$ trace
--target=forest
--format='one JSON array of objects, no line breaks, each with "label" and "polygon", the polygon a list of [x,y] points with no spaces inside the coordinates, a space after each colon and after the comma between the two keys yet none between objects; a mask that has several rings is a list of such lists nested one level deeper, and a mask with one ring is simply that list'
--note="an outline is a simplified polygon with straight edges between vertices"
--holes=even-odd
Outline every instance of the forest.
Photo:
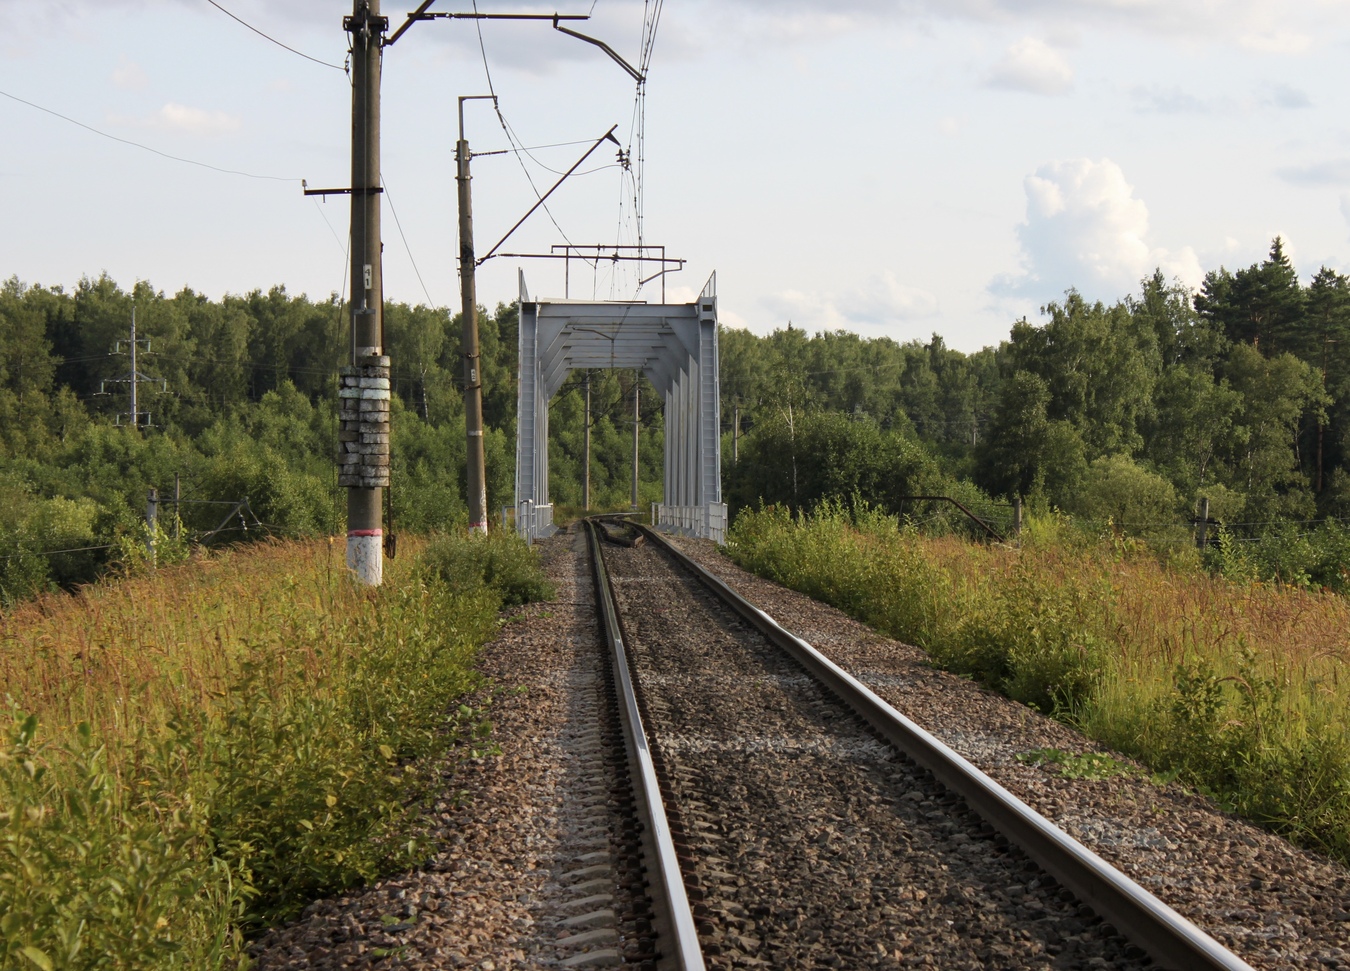
[{"label": "forest", "polygon": [[[1197,293],[1156,273],[1115,304],[1092,303],[1073,291],[1042,308],[1040,319],[1013,322],[1007,341],[969,354],[948,348],[940,336],[902,341],[829,330],[811,335],[790,323],[764,337],[725,327],[720,335],[724,490],[733,510],[763,503],[808,510],[827,497],[912,513],[908,495],[950,495],[994,518],[1014,496],[1097,529],[1184,543],[1201,497],[1227,537],[1322,545],[1331,551],[1305,560],[1302,579],[1339,587],[1345,579],[1341,518],[1350,513],[1350,280],[1328,267],[1302,283],[1277,237],[1263,262],[1209,273]],[[182,555],[193,542],[223,543],[263,535],[328,535],[341,531],[344,503],[335,472],[337,374],[348,353],[346,309],[336,294],[321,302],[276,288],[213,300],[187,288],[169,295],[140,280],[125,290],[105,274],[66,288],[10,279],[0,287],[0,593],[7,603],[52,586],[71,587],[144,556],[146,493],[160,491],[158,556]],[[388,303],[384,340],[394,364],[393,476],[387,513],[396,531],[425,532],[462,522],[464,447],[458,317],[445,308]],[[591,386],[592,506],[614,508],[630,501],[633,374],[604,371],[572,375],[551,406],[553,501],[566,508],[580,505],[585,380]],[[490,510],[510,502],[514,472],[516,307],[480,312]],[[660,400],[641,383],[641,502],[660,499],[662,450]],[[128,344],[133,307],[137,323],[140,421],[130,418]]]}]

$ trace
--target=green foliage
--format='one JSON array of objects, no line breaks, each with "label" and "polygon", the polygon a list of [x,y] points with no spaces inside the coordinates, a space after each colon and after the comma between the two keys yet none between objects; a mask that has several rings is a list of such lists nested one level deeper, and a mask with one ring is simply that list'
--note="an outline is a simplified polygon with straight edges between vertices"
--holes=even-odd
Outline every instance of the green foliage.
[{"label": "green foliage", "polygon": [[200,778],[207,783],[201,797],[210,808],[210,834],[218,856],[236,872],[248,874],[256,899],[250,903],[250,920],[268,922],[294,917],[304,903],[328,889],[372,880],[383,872],[416,865],[429,851],[417,818],[434,776],[424,761],[441,753],[465,720],[446,704],[472,684],[468,666],[475,643],[486,638],[497,601],[487,590],[455,591],[433,581],[433,586],[391,591],[382,598],[379,615],[367,615],[342,633],[362,645],[361,651],[331,650],[331,670],[280,694],[259,668],[246,666],[229,694],[226,710],[206,718],[187,711],[174,726],[180,747],[187,749],[195,738],[207,739]]},{"label": "green foliage", "polygon": [[1033,765],[1052,765],[1056,767],[1059,775],[1064,778],[1100,780],[1133,773],[1132,769],[1125,763],[1105,753],[1091,751],[1075,754],[1052,748],[1043,748],[1016,754],[1017,761]]},{"label": "green foliage", "polygon": [[1103,522],[1109,521],[1135,533],[1142,528],[1173,524],[1178,520],[1178,499],[1175,489],[1167,479],[1139,466],[1126,455],[1112,455],[1097,459],[1089,467],[1081,490],[1072,509],[1088,518]]},{"label": "green foliage", "polygon": [[420,557],[420,567],[425,573],[457,591],[468,594],[487,589],[506,607],[553,598],[555,591],[543,573],[533,548],[513,534],[494,531],[485,535],[480,533],[455,533],[436,536],[427,545]]},{"label": "green foliage", "polygon": [[735,508],[762,502],[799,510],[809,509],[823,501],[847,502],[855,498],[897,512],[905,495],[943,494],[953,485],[940,471],[937,462],[922,444],[905,435],[883,432],[873,421],[832,412],[784,412],[768,419],[745,446],[742,461],[728,474],[728,497]]},{"label": "green foliage", "polygon": [[[228,968],[245,966],[244,933],[293,916],[311,899],[419,863],[428,848],[422,805],[442,785],[439,758],[460,741],[476,746],[490,727],[481,713],[453,702],[475,683],[471,665],[475,650],[495,629],[498,589],[455,590],[433,573],[391,565],[399,574],[376,594],[354,589],[331,548],[270,547],[215,563],[195,563],[108,587],[10,623],[0,658],[9,670],[10,724],[0,748],[0,966],[44,968]],[[157,640],[122,653],[112,631],[126,628]],[[245,611],[236,610],[241,587],[256,595]],[[72,727],[64,718],[73,710],[91,716]],[[489,555],[486,545],[470,548],[470,555]]]},{"label": "green foliage", "polygon": [[40,741],[37,717],[10,710],[5,741],[0,746],[0,904],[0,963],[7,967],[51,968],[175,968],[224,967],[241,942],[229,919],[244,908],[247,898],[222,862],[203,862],[202,816],[198,808],[179,787],[181,777],[163,759],[151,757],[140,767],[134,787],[122,784],[109,766],[106,750],[94,740],[88,725],[81,723],[63,746]]}]

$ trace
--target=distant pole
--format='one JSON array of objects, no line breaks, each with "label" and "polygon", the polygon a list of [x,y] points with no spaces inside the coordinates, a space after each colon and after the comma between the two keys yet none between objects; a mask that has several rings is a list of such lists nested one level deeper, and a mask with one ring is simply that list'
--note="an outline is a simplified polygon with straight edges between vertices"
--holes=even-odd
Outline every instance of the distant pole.
[{"label": "distant pole", "polygon": [[383,354],[381,235],[380,98],[382,36],[389,22],[380,15],[380,0],[353,0],[353,14],[343,22],[351,37],[352,117],[351,225],[351,286],[352,330],[351,367],[344,372],[342,438],[340,482],[347,487],[347,564],[361,583],[375,587],[383,581],[382,491],[388,483],[388,449],[389,361]]},{"label": "distant pole", "polygon": [[156,554],[156,543],[158,495],[157,489],[152,487],[148,490],[146,512],[146,538],[145,542],[147,557],[151,566],[155,566]]},{"label": "distant pole", "polygon": [[180,506],[181,498],[181,475],[176,472],[174,482],[173,502],[174,508],[173,537],[176,541],[180,539],[181,527],[181,510]]},{"label": "distant pole", "polygon": [[1199,515],[1197,519],[1196,528],[1196,547],[1202,551],[1206,548],[1207,542],[1207,529],[1209,521],[1209,498],[1201,498]]},{"label": "distant pole", "polygon": [[133,425],[139,426],[138,391],[137,347],[136,324],[136,310],[135,303],[133,299],[132,306],[129,355],[131,376],[130,387],[130,403],[131,421]]},{"label": "distant pole", "polygon": [[632,488],[631,507],[635,512],[638,508],[639,496],[639,466],[640,424],[640,382],[641,372],[635,368],[634,376],[633,393],[634,402],[633,423]]},{"label": "distant pole", "polygon": [[733,408],[733,464],[738,464],[738,448],[740,433],[740,424],[739,403],[734,403]]},{"label": "distant pole", "polygon": [[467,501],[470,532],[487,533],[487,505],[483,435],[482,390],[478,325],[476,312],[475,262],[471,200],[470,149],[464,134],[464,102],[490,96],[465,96],[459,98],[459,139],[456,146],[459,225],[462,341],[461,351],[464,362],[464,396],[467,446]]},{"label": "distant pole", "polygon": [[583,510],[589,511],[591,504],[591,494],[590,490],[591,482],[590,464],[591,458],[591,374],[589,369],[585,372],[584,387],[584,450],[583,473]]},{"label": "distant pole", "polygon": [[1023,525],[1023,504],[1021,496],[1013,496],[1013,526],[1012,530],[1014,537],[1020,539]]}]

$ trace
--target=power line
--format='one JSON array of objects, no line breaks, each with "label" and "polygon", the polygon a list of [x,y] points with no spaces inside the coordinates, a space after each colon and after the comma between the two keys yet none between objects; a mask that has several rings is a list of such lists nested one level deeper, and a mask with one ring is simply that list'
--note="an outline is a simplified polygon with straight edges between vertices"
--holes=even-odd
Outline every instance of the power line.
[{"label": "power line", "polygon": [[140,143],[116,136],[92,127],[51,109],[0,90],[0,95],[50,115],[105,138],[146,151],[164,158],[212,170],[220,173],[236,175],[254,179],[285,182],[299,182],[301,179],[257,174],[248,172],[220,167],[196,160],[170,154]]},{"label": "power line", "polygon": [[328,227],[340,249],[344,249],[344,244],[331,223],[317,197],[314,201],[315,205]]},{"label": "power line", "polygon": [[24,551],[2,557],[6,561],[20,558],[28,556],[42,556],[78,552],[102,550],[114,548],[114,544],[109,544],[105,545],[92,546],[64,549],[40,551]]},{"label": "power line", "polygon": [[435,307],[435,302],[431,297],[418,268],[405,235],[384,178],[381,175],[381,183],[384,188],[384,196],[389,205],[401,238],[415,273],[421,285],[428,302],[428,306]]},{"label": "power line", "polygon": [[480,151],[473,152],[473,157],[477,158],[487,156],[523,152],[527,154],[531,152],[549,148],[566,147],[585,144],[590,145],[594,139],[577,140],[533,146],[522,146],[518,148],[514,147],[500,150]]},{"label": "power line", "polygon": [[346,71],[344,66],[323,61],[303,53],[279,41],[243,20],[214,0],[206,0],[213,6],[234,20],[270,42],[288,51],[314,63],[341,71]]}]

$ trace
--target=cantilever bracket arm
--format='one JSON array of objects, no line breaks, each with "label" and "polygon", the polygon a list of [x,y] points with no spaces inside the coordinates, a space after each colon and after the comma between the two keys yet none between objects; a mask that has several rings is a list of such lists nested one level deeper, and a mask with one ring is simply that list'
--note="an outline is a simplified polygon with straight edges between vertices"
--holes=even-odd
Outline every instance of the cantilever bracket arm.
[{"label": "cantilever bracket arm", "polygon": [[607,140],[619,144],[613,133],[618,128],[617,124],[612,127],[592,145],[580,159],[545,193],[538,200],[492,248],[487,254],[475,261],[475,266],[480,265],[487,260],[493,257],[506,241],[536,210],[540,208],[559,186],[602,144]]},{"label": "cantilever bracket arm", "polygon": [[598,47],[617,63],[640,84],[645,81],[645,76],[631,65],[608,45],[600,40],[563,26],[559,22],[560,17],[554,16],[553,25],[556,30]]},{"label": "cantilever bracket arm", "polygon": [[447,20],[463,19],[474,20],[529,20],[542,21],[577,20],[588,20],[590,15],[538,14],[523,14],[464,12],[427,12],[434,0],[424,0],[417,9],[407,15],[407,20],[393,34],[385,40],[383,46],[387,47],[395,43],[412,24],[419,21],[442,19]]}]

